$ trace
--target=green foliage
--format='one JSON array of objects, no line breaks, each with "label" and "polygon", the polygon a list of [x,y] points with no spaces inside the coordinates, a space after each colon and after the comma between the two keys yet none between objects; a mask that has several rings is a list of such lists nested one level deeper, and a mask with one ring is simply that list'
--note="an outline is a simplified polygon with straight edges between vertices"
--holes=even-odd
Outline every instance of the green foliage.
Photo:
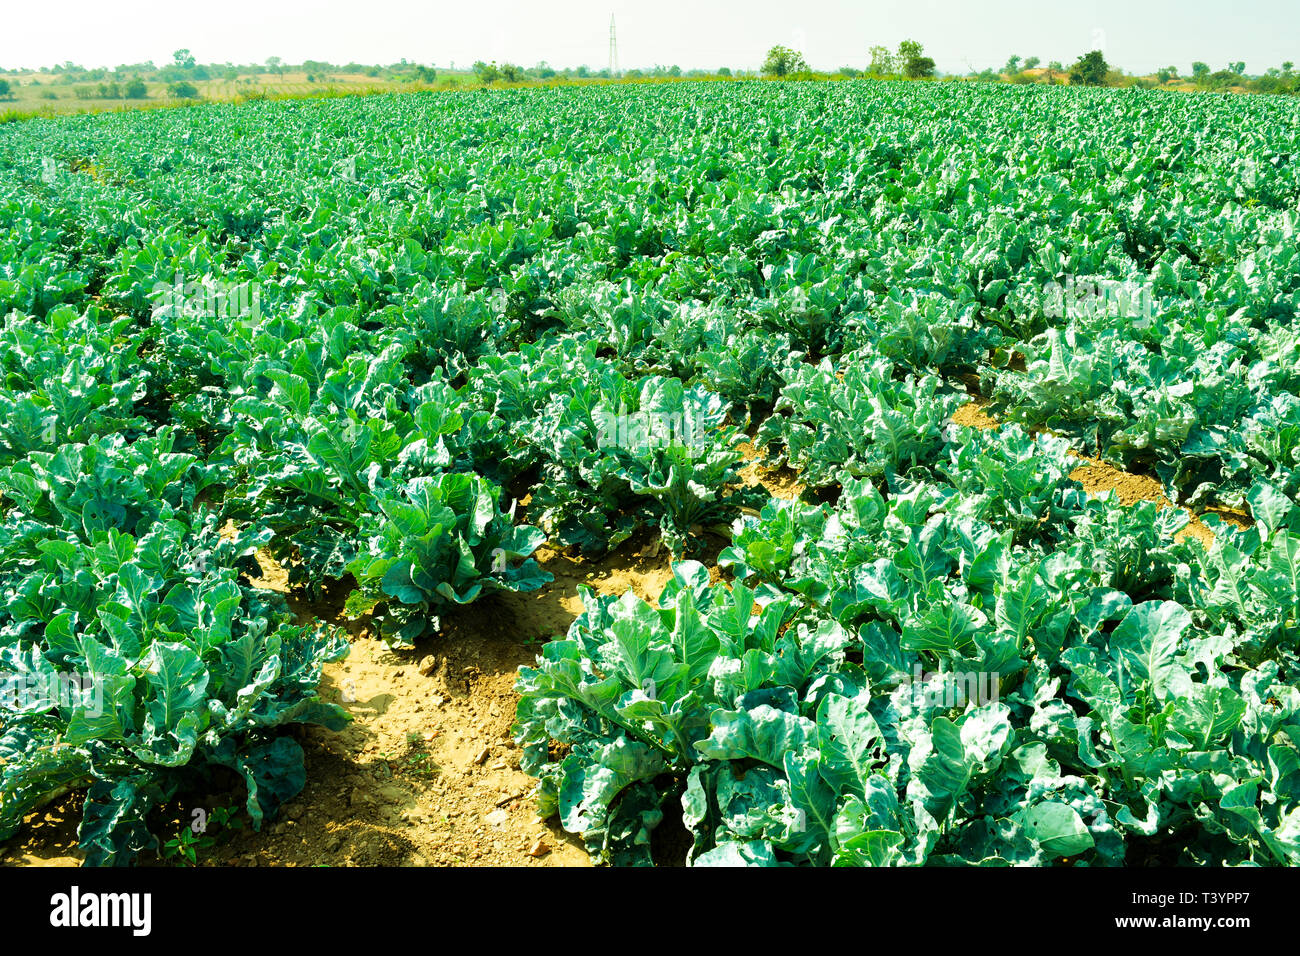
[{"label": "green foliage", "polygon": [[[1300,598],[1286,579],[1297,545],[1286,530],[1263,554],[1253,533],[1210,551],[1153,545],[1177,525],[1153,530],[1154,508],[1125,511],[1072,490],[1062,467],[1042,479],[1043,520],[1074,522],[1078,538],[1014,540],[1039,522],[1021,522],[1004,505],[1024,500],[1036,456],[1014,434],[972,451],[952,449],[958,474],[981,486],[969,466],[1000,475],[995,460],[1024,462],[1023,479],[972,493],[944,484],[919,484],[887,501],[867,483],[848,482],[835,509],[777,501],[737,526],[734,544],[719,559],[737,575],[733,588],[710,585],[703,567],[682,563],[654,608],[634,598],[583,596],[587,611],[520,676],[518,738],[541,785],[540,803],[605,861],[648,864],[656,828],[674,800],[692,837],[691,863],[886,865],[920,864],[1044,865],[1068,858],[1100,866],[1139,862],[1168,833],[1182,863],[1295,864],[1300,855],[1290,822],[1300,817],[1300,793],[1290,767],[1295,749],[1285,731],[1300,698],[1278,675],[1295,663],[1293,650],[1260,665],[1280,648],[1275,631]],[[1291,508],[1280,503],[1266,530],[1289,525]],[[1126,570],[1135,552],[1154,564],[1135,577]],[[993,674],[998,692],[963,677]]]},{"label": "green foliage", "polygon": [[538,529],[512,526],[511,516],[499,511],[496,487],[473,475],[446,474],[433,478],[414,478],[403,487],[377,496],[360,530],[370,543],[348,566],[365,594],[383,600],[378,615],[383,636],[409,644],[428,630],[438,628],[437,611],[444,607],[469,603],[490,590],[534,590],[553,579],[529,557],[546,538]]},{"label": "green foliage", "polygon": [[1097,86],[1104,85],[1110,69],[1101,52],[1094,50],[1080,56],[1077,62],[1071,67],[1069,78],[1072,85]]},{"label": "green foliage", "polygon": [[[424,639],[482,594],[541,587],[547,575],[532,558],[544,537],[597,554],[654,533],[678,556],[718,553],[717,569],[682,561],[658,602],[585,594],[583,617],[520,676],[519,734],[546,811],[612,862],[653,861],[664,817],[683,820],[695,864],[1295,864],[1296,755],[1300,419],[1294,100],[965,83],[819,83],[621,85],[281,102],[28,122],[0,136],[0,673],[6,686],[89,673],[111,707],[77,694],[0,700],[0,822],[6,833],[70,788],[87,793],[81,838],[91,863],[126,863],[174,836],[160,809],[235,773],[238,801],[258,826],[303,785],[302,758],[286,728],[341,717],[318,696],[321,667],[345,649],[339,636],[296,622],[282,598],[257,585],[275,561],[299,594],[335,589],[395,642]],[[1214,544],[1181,538],[1186,512],[1083,495],[1066,447],[1157,477],[1179,506],[1237,506],[1254,520],[1245,530],[1206,518]],[[741,452],[744,437],[795,469],[806,499],[776,502],[755,487]],[[1004,426],[979,433],[952,422],[973,389]],[[937,674],[961,683],[960,694],[928,694]]]},{"label": "green foliage", "polygon": [[780,45],[769,48],[761,69],[764,75],[778,77],[782,77],[807,72],[808,67],[801,53]]},{"label": "green foliage", "polygon": [[923,55],[923,47],[919,42],[912,40],[904,40],[899,45],[897,61],[901,66],[903,75],[910,79],[928,78],[934,75],[935,69],[935,64],[932,58]]},{"label": "green foliage", "polygon": [[502,78],[502,73],[500,68],[496,65],[495,61],[489,64],[482,61],[476,61],[473,65],[472,70],[478,78],[481,83],[488,84],[496,81]]},{"label": "green foliage", "polygon": [[870,63],[867,71],[870,75],[881,78],[891,77],[901,72],[899,61],[892,51],[882,45],[877,45],[870,48]]}]

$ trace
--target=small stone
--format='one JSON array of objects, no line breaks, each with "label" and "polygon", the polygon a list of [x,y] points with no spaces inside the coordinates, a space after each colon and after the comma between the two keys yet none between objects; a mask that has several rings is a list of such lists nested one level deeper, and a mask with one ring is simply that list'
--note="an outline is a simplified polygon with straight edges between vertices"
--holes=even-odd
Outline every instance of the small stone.
[{"label": "small stone", "polygon": [[473,763],[476,765],[482,765],[490,758],[490,752],[489,748],[484,748],[474,759]]},{"label": "small stone", "polygon": [[527,852],[530,857],[536,858],[540,858],[549,853],[551,849],[544,839],[538,838]]},{"label": "small stone", "polygon": [[503,809],[497,809],[487,814],[485,818],[488,823],[495,827],[499,827],[503,825],[507,822],[509,815],[507,811]]},{"label": "small stone", "polygon": [[427,677],[432,675],[437,669],[437,661],[434,656],[430,655],[422,659],[419,663],[418,670],[421,675]]}]

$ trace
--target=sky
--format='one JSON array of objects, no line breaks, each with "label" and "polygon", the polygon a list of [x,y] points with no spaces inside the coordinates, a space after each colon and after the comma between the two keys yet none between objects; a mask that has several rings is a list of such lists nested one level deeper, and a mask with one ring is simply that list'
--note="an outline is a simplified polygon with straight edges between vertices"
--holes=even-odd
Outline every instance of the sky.
[{"label": "sky", "polygon": [[70,61],[89,68],[147,61],[169,63],[176,48],[188,48],[201,63],[259,63],[274,55],[291,64],[309,60],[389,64],[400,60],[460,68],[479,60],[600,69],[608,64],[610,16],[615,16],[621,69],[677,64],[684,69],[757,69],[767,48],[778,43],[800,50],[815,69],[866,66],[870,46],[919,40],[942,72],[960,73],[1003,65],[1011,53],[1070,63],[1086,50],[1101,49],[1112,64],[1136,74],[1172,64],[1187,73],[1196,59],[1218,69],[1242,60],[1253,75],[1287,60],[1300,62],[1300,0],[858,0],[641,0],[223,0],[180,5],[173,0],[66,0],[48,4],[0,0],[0,68],[36,67]]}]

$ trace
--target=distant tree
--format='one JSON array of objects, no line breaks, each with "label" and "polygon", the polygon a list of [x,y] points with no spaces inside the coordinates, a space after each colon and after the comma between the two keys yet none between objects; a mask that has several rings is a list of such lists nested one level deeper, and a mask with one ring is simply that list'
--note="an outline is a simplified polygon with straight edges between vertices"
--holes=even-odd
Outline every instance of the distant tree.
[{"label": "distant tree", "polygon": [[1244,62],[1237,61],[1239,62],[1230,63],[1228,69],[1239,76],[1244,75],[1246,66]]},{"label": "distant tree", "polygon": [[936,72],[936,62],[928,56],[921,56],[907,62],[904,69],[905,75],[910,79],[933,78]]},{"label": "distant tree", "polygon": [[123,96],[127,99],[131,99],[135,100],[147,98],[147,89],[145,83],[138,76],[127,82],[123,90]]},{"label": "distant tree", "polygon": [[719,76],[731,77],[733,75],[731,70],[729,67],[723,66],[718,69],[717,74]]},{"label": "distant tree", "polygon": [[580,78],[588,78],[591,74],[589,67],[584,64],[579,66],[574,74]]},{"label": "distant tree", "polygon": [[187,81],[172,82],[168,87],[168,95],[174,98],[183,99],[193,99],[198,97],[199,93],[197,88],[194,84]]},{"label": "distant tree", "polygon": [[1007,74],[1017,74],[1020,70],[1021,57],[1018,55],[1011,55],[1008,59],[1002,71]]},{"label": "distant tree", "polygon": [[860,71],[853,67],[849,66],[844,66],[839,69],[838,74],[848,78],[856,78],[862,75]]},{"label": "distant tree", "polygon": [[1294,67],[1294,63],[1291,61],[1284,61],[1282,64],[1283,75],[1290,76]]},{"label": "distant tree", "polygon": [[13,97],[11,85],[8,80],[0,79],[0,98],[9,99]]},{"label": "distant tree", "polygon": [[480,60],[475,62],[472,67],[472,70],[478,78],[481,83],[486,84],[494,82],[501,78],[501,72],[495,62],[489,63]]},{"label": "distant tree", "polygon": [[762,71],[765,75],[781,77],[796,73],[806,72],[808,67],[801,53],[780,45],[776,45],[770,49],[762,66]]},{"label": "distant tree", "polygon": [[924,56],[922,43],[912,40],[904,40],[899,44],[898,53],[898,59],[901,64],[904,75],[910,79],[924,78],[933,76],[935,72],[935,64],[932,58]]},{"label": "distant tree", "polygon": [[522,67],[512,64],[507,63],[500,67],[501,76],[505,81],[515,83],[523,81],[526,77],[526,73]]},{"label": "distant tree", "polygon": [[1031,56],[1025,60],[1023,67],[1025,71],[1036,69],[1041,63],[1041,59],[1035,56]]},{"label": "distant tree", "polygon": [[1168,68],[1163,68],[1157,71],[1156,76],[1159,83],[1163,85],[1169,83],[1173,77],[1173,75]]},{"label": "distant tree", "polygon": [[871,58],[867,72],[873,76],[882,77],[896,76],[900,71],[899,64],[893,52],[886,47],[881,45],[870,47],[869,53]]},{"label": "distant tree", "polygon": [[271,56],[266,59],[265,63],[268,71],[277,73],[283,79],[284,71],[284,66],[281,57],[277,56]]},{"label": "distant tree", "polygon": [[678,65],[674,65],[669,68],[668,75],[672,77],[680,77],[682,74],[682,68]]},{"label": "distant tree", "polygon": [[437,77],[437,73],[436,69],[422,65],[417,65],[415,69],[415,78],[420,82],[430,84],[434,82]]},{"label": "distant tree", "polygon": [[1070,81],[1072,85],[1100,86],[1105,84],[1109,67],[1101,51],[1095,50],[1081,56],[1070,70]]},{"label": "distant tree", "polygon": [[174,60],[174,65],[183,69],[193,69],[196,65],[195,57],[191,53],[189,49],[181,49],[174,52],[173,56]]},{"label": "distant tree", "polygon": [[1050,61],[1047,68],[1049,71],[1058,72],[1063,72],[1064,70],[1063,64],[1059,61]]},{"label": "distant tree", "polygon": [[1197,61],[1192,63],[1192,71],[1193,77],[1199,80],[1209,75],[1211,69],[1205,62]]}]

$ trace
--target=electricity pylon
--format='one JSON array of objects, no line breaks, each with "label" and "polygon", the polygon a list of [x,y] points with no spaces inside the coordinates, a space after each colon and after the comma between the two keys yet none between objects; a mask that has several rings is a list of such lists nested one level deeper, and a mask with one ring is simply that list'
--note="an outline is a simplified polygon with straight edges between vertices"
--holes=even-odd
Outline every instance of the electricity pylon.
[{"label": "electricity pylon", "polygon": [[615,22],[614,14],[611,14],[609,45],[609,73],[612,78],[617,76],[619,71]]}]

